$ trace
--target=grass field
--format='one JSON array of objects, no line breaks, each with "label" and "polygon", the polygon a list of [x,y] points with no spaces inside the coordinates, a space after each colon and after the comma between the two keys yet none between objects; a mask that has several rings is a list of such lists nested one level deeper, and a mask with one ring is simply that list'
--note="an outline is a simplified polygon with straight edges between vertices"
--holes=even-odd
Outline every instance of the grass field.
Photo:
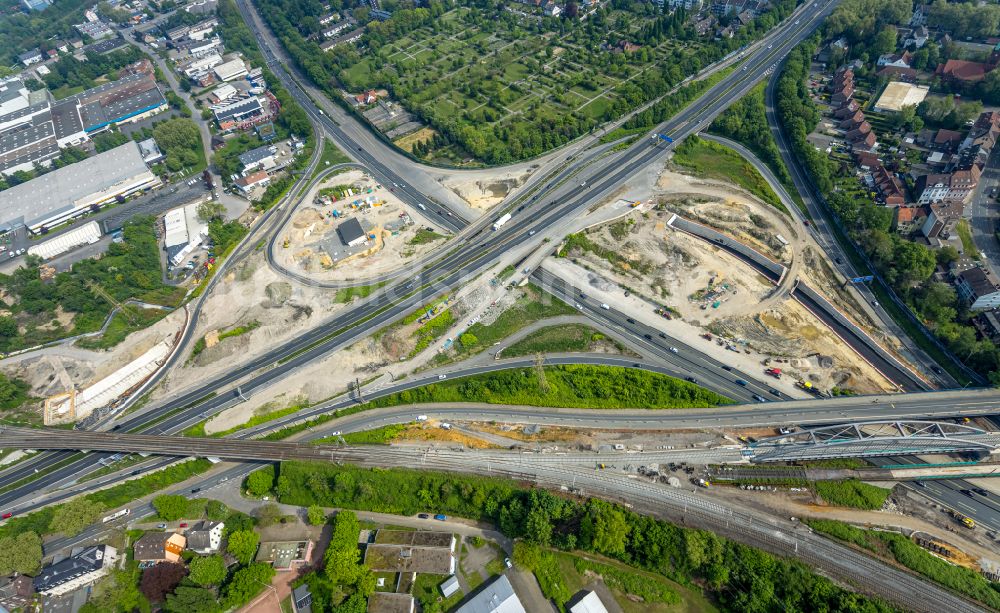
[{"label": "grass field", "polygon": [[700,176],[733,182],[765,202],[787,214],[787,209],[764,178],[752,165],[736,152],[722,145],[692,136],[686,139],[675,151],[673,159],[674,163]]},{"label": "grass field", "polygon": [[[458,6],[420,26],[409,29],[356,56],[354,49],[333,49],[332,55],[345,54],[338,76],[349,92],[385,86],[410,112],[419,109],[430,130],[452,132],[464,151],[487,163],[503,163],[531,157],[558,146],[641,104],[647,92],[664,93],[664,77],[678,83],[696,62],[702,65],[722,55],[718,44],[696,38],[682,42],[673,38],[643,39],[643,33],[650,25],[649,16],[621,7],[611,7],[594,32],[582,23],[559,30],[544,28],[535,31],[531,20],[508,15],[483,21],[484,13],[476,7]],[[396,145],[410,152],[417,141],[427,141],[434,135],[424,128],[419,135],[403,136]],[[432,157],[455,158],[458,143],[437,143]],[[623,40],[651,40],[635,52],[623,53],[613,46]],[[502,129],[504,136],[499,143],[495,139]]]},{"label": "grass field", "polygon": [[605,335],[586,325],[580,324],[566,324],[541,329],[504,349],[503,353],[504,357],[511,357],[541,353],[574,352],[586,352],[607,339]]},{"label": "grass field", "polygon": [[335,144],[328,140],[324,139],[322,154],[316,169],[313,173],[311,179],[315,179],[318,175],[329,167],[338,164],[347,163],[351,161]]}]

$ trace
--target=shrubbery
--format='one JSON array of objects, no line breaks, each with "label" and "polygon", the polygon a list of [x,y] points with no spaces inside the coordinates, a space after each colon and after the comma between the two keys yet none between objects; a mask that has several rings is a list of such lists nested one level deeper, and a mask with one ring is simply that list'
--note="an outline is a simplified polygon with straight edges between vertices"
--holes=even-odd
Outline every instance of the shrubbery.
[{"label": "shrubbery", "polygon": [[881,509],[892,490],[868,484],[855,479],[850,479],[842,481],[819,481],[815,483],[817,493],[830,504],[869,510]]}]

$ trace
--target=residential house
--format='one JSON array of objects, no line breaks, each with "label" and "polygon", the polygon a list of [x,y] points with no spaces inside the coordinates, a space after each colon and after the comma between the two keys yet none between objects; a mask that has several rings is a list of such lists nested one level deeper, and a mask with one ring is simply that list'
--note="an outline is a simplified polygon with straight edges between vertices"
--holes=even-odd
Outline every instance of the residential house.
[{"label": "residential house", "polygon": [[851,99],[834,111],[834,117],[838,119],[842,119],[853,115],[860,107],[855,100]]},{"label": "residential house", "polygon": [[138,539],[133,546],[134,559],[141,562],[178,562],[181,558],[181,552],[185,549],[187,540],[184,535],[172,532],[148,532]]},{"label": "residential house", "polygon": [[27,67],[40,62],[43,60],[43,56],[39,48],[35,48],[18,55],[18,61]]},{"label": "residential house", "polygon": [[851,143],[859,141],[872,132],[871,124],[866,120],[863,121],[854,128],[850,130],[845,134],[845,138]]},{"label": "residential house", "polygon": [[862,151],[854,152],[855,160],[861,170],[872,170],[881,165],[881,162],[876,154],[872,152]]},{"label": "residential house", "polygon": [[694,25],[696,33],[700,36],[704,36],[711,31],[715,24],[715,19],[714,15],[709,15],[696,21]]},{"label": "residential house", "polygon": [[912,55],[909,51],[905,51],[900,54],[888,54],[880,56],[877,61],[877,67],[884,67],[888,66],[900,68],[911,68]]},{"label": "residential house", "polygon": [[258,186],[264,187],[270,183],[270,177],[267,172],[260,170],[252,173],[246,176],[237,179],[233,184],[244,194],[248,195]]},{"label": "residential house", "polygon": [[0,578],[0,608],[10,611],[17,609],[23,609],[31,602],[35,593],[32,578],[19,574],[11,576]]},{"label": "residential house", "polygon": [[21,4],[29,11],[41,11],[43,10],[52,4],[53,0],[21,0]]},{"label": "residential house", "polygon": [[626,40],[619,40],[612,48],[613,51],[618,52],[631,53],[639,50],[641,46],[633,43]]},{"label": "residential house", "polygon": [[376,102],[378,98],[377,93],[373,90],[368,90],[360,94],[354,95],[355,106],[369,105]]},{"label": "residential house", "polygon": [[544,9],[544,15],[552,17],[556,17],[562,13],[563,11],[562,7],[550,2]]},{"label": "residential house", "polygon": [[210,554],[218,551],[220,547],[224,528],[224,523],[215,521],[202,521],[197,524],[188,531],[186,535],[187,539],[187,548],[192,551],[199,554]]},{"label": "residential house", "polygon": [[851,130],[856,128],[862,124],[865,120],[865,114],[859,109],[852,115],[840,121],[838,127],[843,130]]},{"label": "residential house", "polygon": [[921,233],[927,238],[949,238],[952,234],[957,223],[961,218],[964,211],[964,203],[944,201],[931,204],[927,218],[921,229]]},{"label": "residential house", "polygon": [[853,87],[854,83],[854,71],[850,68],[842,68],[837,71],[831,80],[829,88],[831,92],[840,90],[847,86]]},{"label": "residential house", "polygon": [[892,226],[894,230],[903,234],[909,234],[917,230],[921,223],[927,216],[927,212],[925,208],[920,206],[899,206],[894,209]]},{"label": "residential house", "polygon": [[916,83],[917,77],[917,71],[911,68],[905,67],[889,66],[885,66],[876,73],[876,77],[899,81],[912,84]]},{"label": "residential house", "polygon": [[957,82],[977,82],[983,80],[986,74],[992,70],[994,66],[990,64],[986,64],[978,62],[955,59],[950,59],[943,63],[938,65],[936,72],[942,79]]},{"label": "residential house", "polygon": [[858,140],[851,141],[850,144],[853,150],[872,150],[876,148],[877,142],[874,132],[869,132]]},{"label": "residential house", "polygon": [[932,150],[948,153],[956,151],[964,139],[963,135],[956,131],[945,129],[939,129],[935,134],[933,139],[929,145]]},{"label": "residential house", "polygon": [[48,596],[58,596],[70,593],[93,583],[110,572],[111,568],[116,565],[118,558],[116,549],[108,545],[95,545],[76,551],[69,557],[43,568],[40,574],[33,579],[34,590],[40,594]]},{"label": "residential house", "polygon": [[872,171],[872,178],[883,202],[886,206],[897,207],[906,203],[906,195],[905,188],[900,179],[879,163]]},{"label": "residential house", "polygon": [[915,184],[914,193],[918,194],[917,199],[918,204],[924,205],[936,202],[960,202],[965,203],[977,185],[980,172],[978,167],[967,170],[958,170],[948,174],[935,173],[924,175],[918,178]]},{"label": "residential house", "polygon": [[927,27],[924,25],[919,25],[913,29],[909,35],[904,41],[904,46],[908,47],[912,46],[918,49],[924,46],[929,39],[929,33]]},{"label": "residential house", "polygon": [[955,280],[955,284],[959,299],[968,304],[970,310],[986,310],[1000,307],[1000,280],[988,269],[973,267],[959,273]]}]

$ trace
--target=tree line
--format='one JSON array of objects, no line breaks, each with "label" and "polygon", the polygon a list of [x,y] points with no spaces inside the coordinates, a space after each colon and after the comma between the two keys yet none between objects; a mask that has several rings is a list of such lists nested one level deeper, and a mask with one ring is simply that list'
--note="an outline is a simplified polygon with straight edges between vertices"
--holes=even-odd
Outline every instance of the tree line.
[{"label": "tree line", "polygon": [[939,265],[944,267],[959,257],[953,248],[946,247],[935,251],[922,244],[905,239],[892,229],[892,208],[876,205],[870,197],[852,196],[835,188],[838,180],[856,180],[850,163],[836,163],[808,142],[807,136],[819,122],[820,114],[811,99],[806,85],[810,62],[819,42],[815,36],[790,52],[777,85],[776,104],[780,119],[791,143],[794,155],[801,161],[831,212],[835,214],[845,231],[868,255],[880,273],[909,307],[955,355],[962,357],[969,367],[994,381],[1000,381],[1000,351],[989,339],[979,340],[966,305],[959,301],[955,290],[950,284],[934,280],[933,274]]},{"label": "tree line", "polygon": [[892,611],[888,604],[844,590],[795,561],[780,558],[702,530],[687,529],[637,513],[617,505],[596,499],[582,501],[560,497],[541,489],[528,489],[512,481],[402,469],[385,470],[319,463],[284,462],[279,466],[276,492],[282,503],[304,506],[310,504],[409,515],[420,512],[441,512],[494,523],[508,537],[521,540],[529,548],[521,554],[527,558],[538,548],[576,550],[605,555],[635,567],[660,574],[686,586],[704,586],[723,611],[771,611],[780,602],[783,611]]}]

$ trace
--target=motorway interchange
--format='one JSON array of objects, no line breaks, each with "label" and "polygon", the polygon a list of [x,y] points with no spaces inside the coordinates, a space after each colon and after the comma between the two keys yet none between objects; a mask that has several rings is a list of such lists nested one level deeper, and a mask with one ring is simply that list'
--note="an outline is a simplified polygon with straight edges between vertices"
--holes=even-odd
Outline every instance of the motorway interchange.
[{"label": "motorway interchange", "polygon": [[[105,431],[173,435],[265,389],[286,374],[404,317],[429,299],[472,279],[505,256],[542,250],[546,232],[561,220],[582,213],[605,198],[626,178],[663,158],[672,145],[654,136],[668,133],[676,142],[701,130],[718,114],[773,72],[787,52],[809,35],[838,2],[820,0],[801,7],[746,56],[739,67],[678,114],[622,152],[601,156],[583,156],[578,164],[560,166],[501,207],[514,212],[513,220],[494,234],[489,228],[498,213],[470,222],[446,200],[421,191],[429,182],[420,170],[333,106],[279,59],[280,50],[246,1],[237,2],[258,40],[272,70],[307,111],[320,134],[329,137],[379,181],[396,187],[395,192],[407,204],[425,203],[440,224],[455,232],[454,238],[419,270],[393,279],[388,285],[325,323],[195,389],[101,425]],[[643,359],[607,357],[597,363],[637,367],[692,380],[748,405],[739,408],[657,413],[641,412],[529,411],[501,408],[435,409],[434,415],[443,418],[653,430],[674,427],[769,426],[880,418],[986,416],[998,413],[1000,397],[989,390],[911,394],[874,403],[869,399],[792,400],[752,374],[734,371],[705,354],[611,309],[602,309],[576,289],[538,269],[530,273],[546,290],[572,304],[579,303],[583,314],[632,338],[643,350]],[[526,475],[540,484],[572,487],[664,511],[706,528],[730,529],[741,512],[693,492],[676,492],[594,472],[592,456],[572,463],[521,458],[516,465],[506,457],[481,457],[470,467],[468,454],[439,453],[411,455],[382,452],[377,465],[411,466],[418,462],[428,468]],[[923,610],[958,610],[970,606],[953,595],[782,522],[770,524],[746,515],[745,541],[808,560],[837,577],[853,578],[857,567],[870,568],[871,581],[863,587]],[[0,507],[24,512],[86,489],[70,485],[79,476],[98,468],[109,453],[58,451],[38,454],[0,473]],[[249,251],[246,246],[271,233],[268,261],[276,232],[293,208],[289,203],[307,192],[310,182],[303,178],[282,204],[272,209],[224,267],[228,267]],[[412,420],[412,411],[380,411],[349,416],[330,423],[330,430],[355,431]],[[252,437],[356,403],[357,398],[343,398],[240,433],[240,437]],[[530,365],[534,361],[514,358],[476,367],[454,366],[446,374],[452,377]],[[427,384],[440,375],[436,371],[365,394],[366,399]],[[984,500],[973,512],[980,523],[1000,528],[1000,506]],[[201,490],[247,473],[254,465],[240,465],[206,478]],[[190,342],[199,307],[211,287],[192,306],[192,320],[181,342]],[[942,484],[927,494],[950,501],[958,490]],[[364,464],[372,460],[369,453],[343,449],[337,452]],[[730,449],[714,451],[710,461],[737,460],[739,453]],[[898,383],[907,390],[926,389],[919,376]],[[144,472],[165,465],[166,459],[149,459],[137,469]],[[580,363],[580,358],[555,358],[550,363]],[[892,582],[910,589],[883,592]],[[316,159],[303,176],[312,176]],[[97,478],[87,487],[109,482]],[[93,539],[96,529],[80,536]],[[758,398],[776,401],[753,404]]]}]

